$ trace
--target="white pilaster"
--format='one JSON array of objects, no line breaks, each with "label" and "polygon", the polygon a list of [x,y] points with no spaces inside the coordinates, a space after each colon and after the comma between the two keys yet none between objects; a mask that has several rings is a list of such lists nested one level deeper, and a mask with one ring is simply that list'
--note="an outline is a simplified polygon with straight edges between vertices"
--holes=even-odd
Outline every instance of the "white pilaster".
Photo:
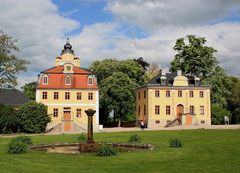
[{"label": "white pilaster", "polygon": [[99,91],[96,91],[96,123],[98,126],[99,122]]},{"label": "white pilaster", "polygon": [[38,90],[36,90],[36,102],[39,102],[40,100],[40,91]]}]

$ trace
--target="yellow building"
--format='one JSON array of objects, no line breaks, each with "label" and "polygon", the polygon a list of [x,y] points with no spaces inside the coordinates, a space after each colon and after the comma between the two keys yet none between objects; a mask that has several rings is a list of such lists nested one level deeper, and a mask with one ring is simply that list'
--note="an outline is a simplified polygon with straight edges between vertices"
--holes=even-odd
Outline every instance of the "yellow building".
[{"label": "yellow building", "polygon": [[51,68],[41,72],[39,76],[37,89],[36,94],[36,101],[44,104],[48,106],[48,112],[51,116],[51,123],[48,124],[47,130],[52,130],[60,132],[77,131],[83,131],[87,129],[87,116],[84,110],[91,109],[97,110],[96,111],[93,122],[94,126],[94,130],[99,130],[99,91],[96,79],[92,72],[86,69],[80,68],[80,59],[75,56],[69,41],[67,41],[62,52],[60,56],[56,57],[55,62],[55,66]]},{"label": "yellow building", "polygon": [[183,76],[179,70],[176,74],[168,73],[163,76],[161,72],[159,74],[147,83],[147,84],[136,89],[136,115],[138,121],[143,121],[147,124],[148,128],[168,127],[178,125],[211,125],[210,91],[210,87],[202,85],[200,80],[198,77],[188,76]]}]

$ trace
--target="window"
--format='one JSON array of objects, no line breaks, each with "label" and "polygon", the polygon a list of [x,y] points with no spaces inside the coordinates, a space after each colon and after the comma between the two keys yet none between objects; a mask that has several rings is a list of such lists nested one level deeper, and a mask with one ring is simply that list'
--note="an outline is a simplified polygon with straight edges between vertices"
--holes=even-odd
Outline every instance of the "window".
[{"label": "window", "polygon": [[70,92],[65,92],[65,99],[68,100],[70,99]]},{"label": "window", "polygon": [[71,77],[70,76],[66,76],[65,79],[65,85],[71,85]]},{"label": "window", "polygon": [[205,124],[205,121],[201,121],[201,124]]},{"label": "window", "polygon": [[204,115],[204,106],[200,106],[200,115]]},{"label": "window", "polygon": [[93,93],[91,92],[89,93],[88,94],[88,100],[93,100]]},{"label": "window", "polygon": [[203,91],[199,91],[199,97],[202,98],[204,97],[204,95]]},{"label": "window", "polygon": [[58,99],[59,97],[59,93],[58,92],[54,92],[54,99]]},{"label": "window", "polygon": [[170,97],[170,91],[166,91],[166,97]]},{"label": "window", "polygon": [[58,110],[59,109],[55,108],[53,110],[53,117],[58,117]]},{"label": "window", "polygon": [[42,95],[42,99],[47,99],[47,92],[43,92]]},{"label": "window", "polygon": [[158,89],[156,92],[155,90],[155,97],[160,97],[160,93]]},{"label": "window", "polygon": [[76,113],[76,117],[81,117],[81,109],[77,109]]},{"label": "window", "polygon": [[146,98],[146,91],[144,89],[144,98]]},{"label": "window", "polygon": [[48,77],[49,76],[45,75],[43,77],[43,84],[48,84]]},{"label": "window", "polygon": [[82,99],[82,95],[81,92],[77,92],[77,100],[81,100]]},{"label": "window", "polygon": [[93,78],[92,77],[88,77],[88,83],[89,85],[93,85]]},{"label": "window", "polygon": [[140,116],[140,106],[138,106],[138,116]]},{"label": "window", "polygon": [[194,113],[194,106],[190,106],[190,114],[193,115]]},{"label": "window", "polygon": [[141,92],[138,92],[138,98],[140,101],[141,97]]},{"label": "window", "polygon": [[170,110],[170,106],[166,106],[166,115],[170,115],[171,111]]},{"label": "window", "polygon": [[182,97],[182,91],[178,91],[178,97]]},{"label": "window", "polygon": [[154,124],[160,124],[160,121],[158,120],[154,122],[156,123]]},{"label": "window", "polygon": [[194,97],[194,92],[192,91],[189,92],[189,97]]},{"label": "window", "polygon": [[146,115],[146,105],[144,105],[144,115]]},{"label": "window", "polygon": [[155,105],[155,115],[159,115],[160,113],[160,106],[159,105]]}]

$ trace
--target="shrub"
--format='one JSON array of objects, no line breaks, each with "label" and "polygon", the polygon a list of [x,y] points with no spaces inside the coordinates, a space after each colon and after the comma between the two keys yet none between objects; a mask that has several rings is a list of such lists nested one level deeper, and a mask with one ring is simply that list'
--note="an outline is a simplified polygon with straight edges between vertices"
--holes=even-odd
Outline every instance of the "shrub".
[{"label": "shrub", "polygon": [[21,131],[29,133],[40,133],[45,131],[47,125],[50,121],[50,118],[48,114],[47,113],[47,106],[46,106],[41,103],[37,103],[33,101],[31,101],[27,103],[23,105],[22,105],[18,111],[17,115],[19,120],[19,124]]},{"label": "shrub", "polygon": [[29,145],[33,144],[32,139],[30,137],[26,136],[20,136],[16,138],[16,139],[21,141],[26,144]]},{"label": "shrub", "polygon": [[79,137],[78,135],[77,141],[80,142],[85,142],[87,139],[87,137],[85,133],[81,133]]},{"label": "shrub", "polygon": [[129,142],[141,142],[141,137],[136,134],[131,136],[130,135]]},{"label": "shrub", "polygon": [[16,138],[12,139],[8,145],[8,147],[7,152],[11,154],[16,154],[25,153],[27,150],[27,144],[23,142],[24,141],[17,139],[19,138]]},{"label": "shrub", "polygon": [[0,104],[0,133],[8,133],[17,132],[18,128],[17,122],[17,118],[16,113],[12,107],[2,104]]},{"label": "shrub", "polygon": [[97,151],[97,156],[104,157],[116,155],[116,153],[112,147],[106,146],[102,146],[98,148]]},{"label": "shrub", "polygon": [[172,139],[170,142],[170,147],[175,148],[181,148],[182,146],[182,142],[178,139]]}]

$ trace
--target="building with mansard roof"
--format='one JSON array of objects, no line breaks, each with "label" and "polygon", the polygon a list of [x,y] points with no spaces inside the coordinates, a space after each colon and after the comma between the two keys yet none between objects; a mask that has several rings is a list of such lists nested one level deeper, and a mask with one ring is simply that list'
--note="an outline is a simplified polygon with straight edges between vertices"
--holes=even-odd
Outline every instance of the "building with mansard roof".
[{"label": "building with mansard roof", "polygon": [[55,62],[55,66],[44,71],[40,72],[36,94],[36,101],[45,104],[48,108],[48,112],[51,117],[51,123],[47,126],[48,131],[71,132],[69,131],[83,131],[87,129],[87,116],[84,110],[91,109],[97,110],[94,116],[94,130],[98,130],[99,126],[99,91],[98,87],[97,80],[92,71],[85,69],[80,67],[80,59],[77,57],[75,55],[71,45],[68,40],[63,49],[60,56],[56,57]]},{"label": "building with mansard roof", "polygon": [[206,86],[202,84],[200,78],[192,76],[186,76],[182,75],[181,70],[176,73],[169,73],[163,74],[161,72],[146,84],[136,89],[136,112],[137,120],[145,122],[149,128],[156,128],[173,126],[184,125],[211,125],[211,117],[210,86]]}]

